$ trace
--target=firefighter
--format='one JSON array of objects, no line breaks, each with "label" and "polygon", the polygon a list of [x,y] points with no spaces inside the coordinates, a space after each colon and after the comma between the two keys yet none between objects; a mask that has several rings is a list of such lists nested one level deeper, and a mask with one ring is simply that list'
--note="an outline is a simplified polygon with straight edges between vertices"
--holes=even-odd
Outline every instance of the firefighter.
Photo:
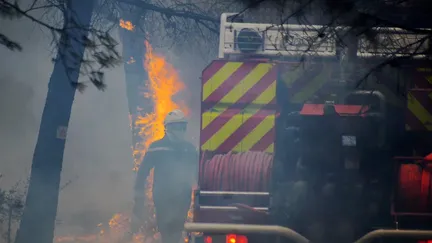
[{"label": "firefighter", "polygon": [[181,110],[175,110],[168,113],[164,121],[166,135],[161,139],[151,144],[139,168],[134,189],[135,191],[135,203],[133,211],[132,224],[132,234],[137,233],[146,216],[144,211],[145,195],[145,185],[146,179],[151,169],[154,167],[153,196],[157,225],[163,243],[178,243],[181,238],[184,225],[191,202],[192,185],[196,182],[198,162],[198,154],[196,148],[189,142],[185,140],[185,135],[187,124],[187,120],[184,114]]}]

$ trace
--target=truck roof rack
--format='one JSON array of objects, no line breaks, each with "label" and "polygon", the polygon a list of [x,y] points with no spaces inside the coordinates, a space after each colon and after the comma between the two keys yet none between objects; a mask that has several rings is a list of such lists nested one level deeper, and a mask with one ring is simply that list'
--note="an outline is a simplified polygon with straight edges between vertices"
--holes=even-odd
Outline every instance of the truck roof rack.
[{"label": "truck roof rack", "polygon": [[[258,23],[245,23],[238,13],[222,13],[220,23],[220,33],[218,58],[225,58],[238,55],[265,56],[286,56],[290,57],[307,56],[321,56],[328,57],[337,56],[337,48],[342,48],[338,40],[338,34],[344,31],[348,31],[351,27],[343,26],[332,27],[319,25],[308,25],[286,24],[282,25]],[[367,39],[362,37],[357,40],[358,48],[357,54],[359,57],[402,56],[412,56],[424,58],[424,55],[418,55],[418,53],[422,53],[428,49],[429,43],[429,39],[427,33],[414,33],[398,28],[378,27],[373,29],[376,33],[377,44],[373,44]]]}]

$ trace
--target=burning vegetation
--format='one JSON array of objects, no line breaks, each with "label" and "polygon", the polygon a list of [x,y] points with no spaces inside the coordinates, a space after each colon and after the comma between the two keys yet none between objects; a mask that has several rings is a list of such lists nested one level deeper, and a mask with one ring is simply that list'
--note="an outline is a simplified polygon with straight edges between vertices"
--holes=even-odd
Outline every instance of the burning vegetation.
[{"label": "burning vegetation", "polygon": [[[144,44],[146,48],[144,67],[148,74],[148,80],[146,83],[149,92],[142,94],[153,100],[153,112],[148,114],[140,114],[133,122],[131,115],[130,118],[134,125],[139,128],[139,134],[143,141],[135,145],[133,149],[134,165],[133,170],[136,171],[145,154],[148,147],[151,143],[162,138],[165,134],[163,122],[166,115],[171,111],[175,109],[180,109],[188,115],[189,111],[186,106],[174,101],[174,96],[184,88],[184,84],[181,80],[175,68],[162,56],[154,53],[151,44],[147,40]],[[99,232],[92,235],[76,236],[65,236],[56,238],[55,242],[64,243],[77,242],[108,243],[121,242],[122,237],[129,231],[130,221],[130,215],[127,213],[115,213],[109,222],[97,225]],[[153,181],[153,169],[147,179],[146,191],[147,203],[147,209],[151,216],[144,226],[144,232],[139,235],[135,235],[131,243],[157,243],[160,238],[156,226],[152,195]],[[120,27],[134,32],[134,25],[129,21],[120,20]],[[192,211],[193,205],[191,205],[188,215],[188,222],[192,219],[193,214]],[[143,110],[137,107],[138,111]],[[130,60],[134,60],[131,56]]]},{"label": "burning vegetation", "polygon": [[171,111],[175,109],[182,109],[185,113],[189,113],[187,107],[181,105],[173,101],[174,96],[184,88],[184,84],[180,79],[178,74],[174,67],[161,56],[154,54],[152,47],[148,42],[145,42],[146,50],[144,66],[147,71],[149,80],[147,84],[150,92],[146,93],[146,97],[151,98],[154,104],[153,113],[138,116],[134,125],[140,128],[139,135],[144,138],[143,143],[135,146],[134,154],[136,169],[140,162],[141,162],[146,150],[151,143],[162,138],[165,134],[163,122],[166,115]]}]

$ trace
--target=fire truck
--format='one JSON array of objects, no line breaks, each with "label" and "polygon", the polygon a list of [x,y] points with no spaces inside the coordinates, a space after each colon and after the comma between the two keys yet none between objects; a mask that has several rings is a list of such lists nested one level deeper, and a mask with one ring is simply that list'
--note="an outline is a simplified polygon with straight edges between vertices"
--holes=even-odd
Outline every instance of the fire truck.
[{"label": "fire truck", "polygon": [[350,34],[350,28],[343,26],[333,27],[313,25],[277,25],[247,22],[240,14],[225,13],[221,15],[218,59],[211,62],[202,72],[201,118],[199,184],[195,194],[194,222],[184,225],[194,242],[217,243],[240,243],[288,240],[296,242],[348,242],[360,238],[359,243],[379,238],[415,242],[431,242],[432,234],[427,228],[432,226],[432,182],[432,70],[426,56],[420,55],[431,47],[427,35],[415,34],[398,28],[380,27],[372,29],[377,36],[373,41],[360,35]]}]

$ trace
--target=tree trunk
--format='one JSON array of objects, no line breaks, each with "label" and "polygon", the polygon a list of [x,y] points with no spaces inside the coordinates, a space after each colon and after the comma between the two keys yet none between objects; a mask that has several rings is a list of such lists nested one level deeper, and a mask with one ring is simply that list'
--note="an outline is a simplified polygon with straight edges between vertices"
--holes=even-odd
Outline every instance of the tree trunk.
[{"label": "tree trunk", "polygon": [[67,127],[69,122],[76,89],[71,83],[77,82],[82,59],[84,54],[85,47],[83,41],[83,36],[87,36],[92,14],[94,0],[68,0],[64,24],[66,29],[62,34],[54,69],[48,85],[48,92],[40,126],[39,134],[34,153],[28,191],[24,210],[15,242],[20,243],[51,243],[53,239],[58,202],[60,178],[61,174]]},{"label": "tree trunk", "polygon": [[[139,129],[134,125],[138,115],[144,115],[152,112],[152,99],[144,97],[144,93],[148,92],[147,84],[148,76],[144,68],[144,61],[146,50],[144,43],[146,39],[145,35],[141,29],[135,27],[132,31],[124,28],[120,29],[120,36],[123,47],[123,52],[125,75],[127,97],[128,101],[128,105],[131,122],[133,150],[135,150],[138,143],[142,142],[142,139],[138,133]],[[124,21],[128,21],[137,26],[141,18],[142,11],[138,11],[134,9],[130,11],[123,11]]]}]

